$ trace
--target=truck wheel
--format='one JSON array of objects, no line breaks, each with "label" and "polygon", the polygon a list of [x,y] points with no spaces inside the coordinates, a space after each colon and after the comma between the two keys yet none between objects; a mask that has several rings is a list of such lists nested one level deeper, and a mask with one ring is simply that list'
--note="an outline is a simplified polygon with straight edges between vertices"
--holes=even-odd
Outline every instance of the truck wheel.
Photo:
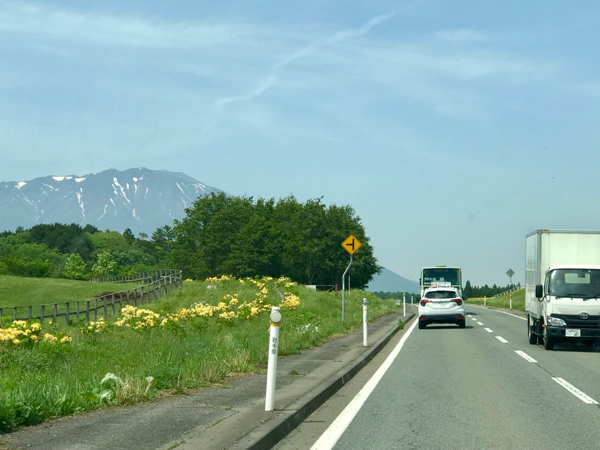
[{"label": "truck wheel", "polygon": [[528,340],[531,345],[534,345],[538,343],[538,336],[534,331],[534,327],[531,323],[533,319],[528,314],[527,326],[528,336]]},{"label": "truck wheel", "polygon": [[544,340],[543,338],[544,346],[545,350],[553,350],[554,346],[554,342],[553,339],[548,336],[547,335],[545,328],[544,330]]}]

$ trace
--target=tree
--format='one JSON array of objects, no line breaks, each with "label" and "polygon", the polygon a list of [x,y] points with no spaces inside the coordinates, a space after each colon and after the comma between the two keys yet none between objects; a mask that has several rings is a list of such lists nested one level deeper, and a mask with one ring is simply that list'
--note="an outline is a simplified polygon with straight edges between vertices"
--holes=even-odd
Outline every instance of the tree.
[{"label": "tree", "polygon": [[[297,281],[309,284],[340,284],[342,273],[347,265],[348,255],[340,245],[349,234],[353,234],[364,244],[356,258],[352,273],[354,287],[364,287],[381,268],[377,264],[373,251],[360,220],[349,206],[325,206],[320,198],[301,203],[291,196],[278,201],[259,199],[255,202],[249,197],[231,197],[224,194],[213,194],[197,200],[186,212],[187,216],[174,225],[173,259],[176,266],[182,268],[186,277],[201,278],[226,274],[237,276],[288,276]],[[158,240],[160,234],[156,232],[152,239]]]},{"label": "tree", "polygon": [[71,279],[84,279],[86,271],[86,265],[82,258],[79,254],[71,254],[67,260],[63,272],[63,277]]},{"label": "tree", "polygon": [[116,275],[117,271],[117,264],[114,260],[112,256],[109,252],[105,252],[98,255],[97,262],[93,265],[92,270],[92,276],[98,278],[103,278],[110,277]]}]

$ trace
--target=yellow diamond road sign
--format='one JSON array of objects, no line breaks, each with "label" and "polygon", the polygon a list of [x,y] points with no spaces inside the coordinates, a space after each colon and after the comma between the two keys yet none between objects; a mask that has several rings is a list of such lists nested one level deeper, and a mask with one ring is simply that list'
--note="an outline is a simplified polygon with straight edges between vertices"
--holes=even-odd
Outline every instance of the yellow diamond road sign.
[{"label": "yellow diamond road sign", "polygon": [[360,248],[362,244],[352,235],[350,235],[342,242],[342,246],[348,253],[352,255]]}]

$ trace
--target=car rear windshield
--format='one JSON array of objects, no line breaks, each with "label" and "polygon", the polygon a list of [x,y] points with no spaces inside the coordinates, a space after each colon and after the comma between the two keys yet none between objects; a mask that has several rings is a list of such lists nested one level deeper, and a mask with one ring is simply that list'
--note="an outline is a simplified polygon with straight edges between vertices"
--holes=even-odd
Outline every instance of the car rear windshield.
[{"label": "car rear windshield", "polygon": [[425,297],[431,299],[448,299],[457,298],[457,296],[456,292],[452,291],[430,291],[425,294]]}]

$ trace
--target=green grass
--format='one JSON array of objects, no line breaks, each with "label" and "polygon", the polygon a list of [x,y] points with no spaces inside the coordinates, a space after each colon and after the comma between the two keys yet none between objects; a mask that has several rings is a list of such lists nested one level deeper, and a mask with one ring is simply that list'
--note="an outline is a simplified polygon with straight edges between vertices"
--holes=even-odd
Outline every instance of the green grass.
[{"label": "green grass", "polygon": [[[508,309],[510,308],[510,297],[512,293],[512,309],[516,310],[525,311],[525,289],[520,289],[510,293],[494,298],[486,298],[485,302],[488,307],[492,307]],[[484,298],[470,298],[465,302],[468,304],[475,304],[484,305]]]},{"label": "green grass", "polygon": [[46,278],[31,278],[0,275],[0,307],[27,306],[38,306],[45,304],[73,302],[87,300],[104,292],[116,292],[130,289],[138,285],[115,283],[106,283]]},{"label": "green grass", "polygon": [[[228,320],[217,317],[197,317],[177,322],[171,321],[167,327],[154,326],[138,331],[128,327],[111,324],[97,332],[83,323],[68,326],[64,323],[44,324],[40,336],[50,333],[60,338],[65,335],[72,337],[74,342],[64,344],[44,342],[27,345],[0,341],[0,432],[9,432],[21,426],[39,423],[47,419],[105,406],[136,403],[156,396],[187,391],[196,387],[217,386],[230,378],[265,371],[268,358],[268,330],[269,326],[268,307],[258,316]],[[341,294],[336,298],[333,293],[312,291],[300,285],[290,285],[269,281],[265,304],[279,305],[284,294],[296,294],[301,302],[295,309],[285,309],[283,303],[278,355],[286,356],[320,344],[337,335],[342,335],[362,327],[362,299],[367,296],[369,303],[369,321],[397,310],[398,306],[394,300],[382,300],[364,291],[352,290],[346,293],[345,322],[341,323]],[[235,280],[215,282],[185,282],[182,288],[143,308],[154,310],[163,318],[199,302],[217,306],[228,295],[237,294],[240,303],[255,301],[259,289],[250,283],[241,284]],[[52,284],[57,280],[44,280]]]}]

